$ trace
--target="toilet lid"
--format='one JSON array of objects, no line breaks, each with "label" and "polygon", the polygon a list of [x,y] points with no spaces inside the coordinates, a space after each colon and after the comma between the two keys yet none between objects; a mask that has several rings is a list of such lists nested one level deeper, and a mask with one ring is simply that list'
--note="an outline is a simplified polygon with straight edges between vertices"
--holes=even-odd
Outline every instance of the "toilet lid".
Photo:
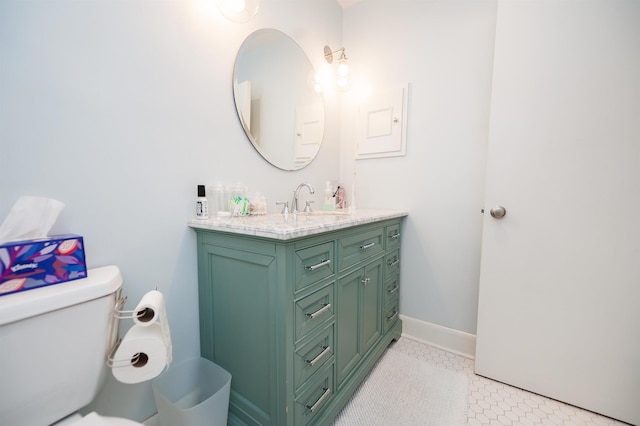
[{"label": "toilet lid", "polygon": [[72,425],[75,426],[140,426],[143,424],[128,419],[112,417],[105,417],[101,416],[94,412],[92,412],[77,422]]}]

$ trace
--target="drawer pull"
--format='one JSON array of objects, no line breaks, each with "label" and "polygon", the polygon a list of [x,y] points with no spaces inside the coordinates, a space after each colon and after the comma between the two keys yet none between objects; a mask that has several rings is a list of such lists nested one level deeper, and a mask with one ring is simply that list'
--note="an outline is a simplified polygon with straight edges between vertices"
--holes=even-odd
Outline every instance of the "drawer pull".
[{"label": "drawer pull", "polygon": [[396,233],[396,234],[389,236],[389,239],[396,239],[400,237],[400,233]]},{"label": "drawer pull", "polygon": [[320,346],[323,348],[323,351],[313,359],[311,360],[306,359],[305,362],[311,366],[313,366],[320,360],[325,356],[330,353],[331,349],[331,347],[322,345],[324,346]]},{"label": "drawer pull", "polygon": [[394,312],[390,315],[386,317],[387,321],[391,321],[395,319],[398,315],[398,313],[395,309]]},{"label": "drawer pull", "polygon": [[324,260],[317,264],[309,266],[304,266],[304,269],[307,270],[312,271],[321,267],[329,265],[331,262],[330,258],[326,260]]},{"label": "drawer pull", "polygon": [[365,250],[370,248],[374,246],[375,246],[375,242],[372,242],[365,244],[361,246],[360,245],[360,249]]},{"label": "drawer pull", "polygon": [[312,406],[308,405],[305,405],[307,409],[312,412],[316,410],[322,403],[326,398],[328,398],[332,391],[328,388],[323,388],[324,393],[322,395]]},{"label": "drawer pull", "polygon": [[398,259],[397,259],[392,262],[387,264],[388,267],[393,267],[399,264],[400,260]]},{"label": "drawer pull", "polygon": [[388,289],[388,294],[390,294],[390,295],[395,293],[398,292],[399,288],[399,287],[397,284],[396,286],[389,290]]},{"label": "drawer pull", "polygon": [[367,277],[368,278],[363,278],[361,281],[364,286],[365,284],[365,286],[369,284],[371,280],[371,278]]},{"label": "drawer pull", "polygon": [[305,314],[308,318],[313,319],[317,316],[327,311],[331,308],[331,304],[329,303],[325,303],[320,309],[312,313],[305,313]]}]

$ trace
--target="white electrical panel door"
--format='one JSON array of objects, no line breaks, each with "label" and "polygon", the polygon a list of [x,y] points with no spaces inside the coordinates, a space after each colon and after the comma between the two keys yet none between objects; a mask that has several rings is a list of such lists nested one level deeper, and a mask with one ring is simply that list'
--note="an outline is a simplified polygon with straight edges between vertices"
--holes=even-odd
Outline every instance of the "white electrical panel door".
[{"label": "white electrical panel door", "polygon": [[405,116],[407,92],[406,88],[387,90],[377,94],[360,104],[358,111],[358,122],[356,150],[356,158],[360,159],[399,156],[406,155],[406,120]]}]

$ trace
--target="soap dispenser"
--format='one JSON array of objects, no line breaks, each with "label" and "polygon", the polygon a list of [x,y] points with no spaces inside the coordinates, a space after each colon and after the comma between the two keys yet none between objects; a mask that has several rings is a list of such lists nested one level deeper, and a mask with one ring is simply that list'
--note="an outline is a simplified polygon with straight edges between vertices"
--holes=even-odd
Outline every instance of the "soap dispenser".
[{"label": "soap dispenser", "polygon": [[326,183],[324,201],[322,210],[327,211],[331,211],[335,210],[335,201],[334,192],[330,181],[327,181]]}]

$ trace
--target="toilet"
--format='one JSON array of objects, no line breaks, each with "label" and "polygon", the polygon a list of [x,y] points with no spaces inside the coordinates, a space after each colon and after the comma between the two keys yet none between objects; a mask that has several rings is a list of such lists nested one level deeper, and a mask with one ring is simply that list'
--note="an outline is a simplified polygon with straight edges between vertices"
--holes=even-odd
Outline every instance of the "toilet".
[{"label": "toilet", "polygon": [[122,275],[116,266],[107,266],[89,270],[86,278],[6,295],[0,297],[0,424],[8,426],[42,426],[46,425],[83,426],[130,426],[142,424],[127,419],[100,416],[96,413],[91,413],[83,417],[75,412],[89,404],[97,395],[110,371],[106,365],[108,354],[118,338],[118,322],[113,315],[122,284]]}]

